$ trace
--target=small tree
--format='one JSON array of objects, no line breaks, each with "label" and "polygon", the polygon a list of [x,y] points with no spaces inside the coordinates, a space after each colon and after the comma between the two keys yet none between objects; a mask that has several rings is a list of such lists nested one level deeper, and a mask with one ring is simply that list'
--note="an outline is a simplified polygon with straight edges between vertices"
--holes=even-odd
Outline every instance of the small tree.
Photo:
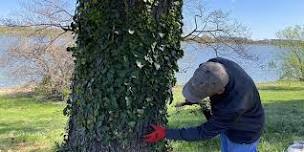
[{"label": "small tree", "polygon": [[231,49],[238,54],[243,57],[250,58],[250,56],[246,53],[245,48],[246,44],[248,44],[249,31],[246,26],[243,25],[235,19],[231,17],[230,13],[224,12],[221,10],[208,10],[206,6],[208,2],[201,0],[185,0],[184,9],[184,14],[187,14],[187,18],[185,18],[185,32],[182,38],[183,42],[193,42],[206,47],[210,48],[214,50],[216,56],[220,56],[220,51],[227,52],[227,48]]},{"label": "small tree", "polygon": [[63,100],[68,93],[69,92],[70,80],[73,70],[73,58],[71,52],[67,52],[66,48],[74,45],[74,40],[70,31],[70,25],[72,21],[73,7],[72,3],[68,0],[25,0],[20,2],[21,9],[14,13],[13,19],[1,19],[0,24],[3,24],[3,34],[10,37],[12,41],[7,50],[0,57],[0,66],[9,69],[10,74],[18,79],[25,80],[32,83],[38,84],[35,91],[44,97],[59,98]]},{"label": "small tree", "polygon": [[277,37],[281,39],[275,44],[283,48],[287,48],[289,50],[286,52],[282,53],[281,57],[283,61],[282,70],[282,78],[294,79],[302,81],[304,81],[304,26],[296,26],[292,27],[289,27],[277,33]]},{"label": "small tree", "polygon": [[178,68],[177,61],[183,54],[180,45],[182,31],[181,14],[182,0],[78,0],[78,5],[75,18],[75,31],[77,35],[77,47],[69,49],[75,58],[75,71],[73,76],[72,93],[64,113],[69,117],[69,124],[65,141],[60,150],[78,152],[82,151],[97,152],[145,152],[156,151],[163,152],[169,150],[165,141],[154,145],[150,145],[143,142],[142,136],[147,132],[150,124],[157,123],[167,124],[166,111],[166,102],[172,100],[172,88],[175,84],[175,80],[174,75]]}]

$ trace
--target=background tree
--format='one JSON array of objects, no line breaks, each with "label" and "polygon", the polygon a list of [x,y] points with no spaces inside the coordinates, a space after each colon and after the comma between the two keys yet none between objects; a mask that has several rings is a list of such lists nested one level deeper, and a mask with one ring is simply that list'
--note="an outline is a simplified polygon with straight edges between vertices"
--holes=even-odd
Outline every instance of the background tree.
[{"label": "background tree", "polygon": [[[70,80],[73,70],[73,59],[70,53],[67,53],[65,48],[69,46],[74,45],[70,35],[63,36],[59,39],[54,41],[55,44],[50,45],[47,39],[54,39],[54,36],[58,36],[45,33],[41,33],[38,35],[26,37],[28,36],[28,34],[16,35],[13,39],[11,43],[9,48],[0,56],[1,61],[0,66],[3,67],[9,71],[10,75],[16,79],[19,80],[27,81],[27,83],[31,83],[38,84],[35,91],[44,97],[53,98],[64,100],[62,99],[69,93]],[[59,32],[54,30],[53,32]]]},{"label": "background tree", "polygon": [[249,41],[248,39],[250,35],[249,31],[246,26],[243,25],[235,19],[231,17],[230,12],[224,12],[221,10],[208,10],[208,1],[200,0],[186,0],[184,5],[183,14],[188,17],[184,19],[185,24],[185,28],[182,39],[184,43],[185,42],[196,43],[202,46],[210,48],[214,50],[216,56],[220,56],[223,54],[220,54],[221,51],[226,52],[230,50],[234,51],[242,57],[250,58],[250,56],[246,53],[245,48]]},{"label": "background tree", "polygon": [[142,136],[149,131],[149,125],[155,123],[167,124],[166,111],[166,102],[172,100],[172,88],[175,84],[175,80],[174,75],[178,68],[177,61],[183,54],[180,45],[182,30],[181,0],[128,0],[78,0],[78,5],[75,18],[75,30],[77,37],[77,47],[69,49],[75,58],[75,69],[73,77],[72,92],[65,111],[66,115],[70,116],[69,123],[65,140],[61,148],[62,151],[88,151],[92,152],[109,151],[128,151],[133,152],[158,151],[163,152],[169,150],[165,141],[154,145],[148,145],[143,142]]},{"label": "background tree", "polygon": [[[249,39],[250,35],[249,31],[246,26],[243,25],[231,16],[229,12],[225,12],[221,10],[208,9],[208,1],[204,0],[185,0],[183,5],[184,25],[184,31],[182,37],[182,43],[184,47],[188,48],[189,45],[197,51],[205,51],[209,49],[209,48],[214,51],[214,57],[223,57],[230,56],[230,54],[236,53],[239,57],[248,60],[257,60],[257,57],[249,53],[248,54]],[[191,69],[193,70],[198,66],[193,63],[189,62],[188,64],[184,64],[179,67],[181,72],[185,73]],[[197,56],[193,56],[193,62]]]},{"label": "background tree", "polygon": [[304,81],[304,26],[302,26],[296,25],[298,26],[289,27],[277,33],[277,37],[281,40],[275,43],[277,45],[288,50],[282,53],[281,56],[283,62],[282,69],[282,78],[293,79]]},{"label": "background tree", "polygon": [[74,40],[70,31],[70,26],[74,12],[73,3],[68,0],[24,0],[19,2],[20,4],[20,10],[11,14],[13,19],[7,18],[1,19],[2,28],[2,33],[6,35],[10,41],[8,49],[2,54],[0,56],[1,61],[0,66],[8,70],[11,76],[18,80],[22,80],[31,83],[38,84],[35,91],[43,96],[41,97],[54,98],[64,100],[68,93],[69,92],[70,80],[73,70],[73,58],[71,52],[67,52],[66,48],[74,45]]}]

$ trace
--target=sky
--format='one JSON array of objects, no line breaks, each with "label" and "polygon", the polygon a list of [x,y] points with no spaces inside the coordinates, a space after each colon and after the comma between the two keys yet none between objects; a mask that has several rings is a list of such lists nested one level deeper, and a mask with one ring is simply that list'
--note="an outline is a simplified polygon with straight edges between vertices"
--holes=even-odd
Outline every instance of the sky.
[{"label": "sky", "polygon": [[1,0],[0,3],[0,17],[4,17],[8,15],[13,11],[17,10],[19,8],[18,4],[18,0]]},{"label": "sky", "polygon": [[[304,0],[200,0],[204,1],[205,7],[210,10],[220,9],[227,12],[230,12],[230,17],[234,18],[244,25],[248,27],[251,34],[251,39],[269,39],[276,38],[275,33],[289,26],[300,25],[304,25]],[[19,7],[18,4],[18,0],[0,0],[0,17],[5,17],[9,16],[12,12],[17,11]],[[185,14],[184,16],[186,22],[188,18],[194,18],[188,14]],[[191,7],[188,7],[184,9],[191,9]]]},{"label": "sky", "polygon": [[243,24],[247,26],[250,30],[253,39],[276,38],[275,33],[289,26],[300,25],[304,25],[304,0],[208,0],[208,4],[211,8],[220,9],[230,12],[232,17],[235,18]]},{"label": "sky", "polygon": [[[247,27],[248,27],[251,34],[251,39],[269,39],[276,38],[276,33],[281,30],[289,26],[300,25],[304,25],[304,0],[200,0],[207,9],[212,10],[220,9],[225,12],[229,12],[231,18],[234,18]],[[184,18],[188,18],[190,15],[184,15]]]}]

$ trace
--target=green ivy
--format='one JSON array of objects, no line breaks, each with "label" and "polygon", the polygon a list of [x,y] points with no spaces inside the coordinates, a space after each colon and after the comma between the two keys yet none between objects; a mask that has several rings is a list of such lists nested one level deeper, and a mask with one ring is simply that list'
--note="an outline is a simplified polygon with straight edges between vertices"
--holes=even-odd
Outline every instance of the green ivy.
[{"label": "green ivy", "polygon": [[165,141],[153,145],[144,143],[142,137],[146,133],[150,131],[149,124],[159,123],[167,124],[167,113],[166,104],[172,101],[172,87],[176,84],[175,73],[178,69],[177,60],[183,56],[183,52],[180,47],[181,34],[182,32],[181,12],[182,0],[176,0],[78,0],[78,5],[73,28],[77,36],[77,47],[67,49],[72,52],[75,59],[75,70],[73,78],[72,92],[68,101],[68,104],[64,111],[65,115],[70,117],[65,137],[65,141],[62,145],[60,151],[90,151],[157,151],[162,152],[170,150]]}]

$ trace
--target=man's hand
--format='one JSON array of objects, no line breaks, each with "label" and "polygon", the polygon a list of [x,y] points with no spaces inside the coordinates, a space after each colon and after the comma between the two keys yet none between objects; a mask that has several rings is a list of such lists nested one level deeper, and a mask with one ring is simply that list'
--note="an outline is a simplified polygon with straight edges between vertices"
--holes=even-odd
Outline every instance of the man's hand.
[{"label": "man's hand", "polygon": [[166,128],[163,127],[159,125],[151,125],[151,126],[154,130],[153,132],[149,134],[144,136],[144,138],[145,142],[150,143],[155,143],[160,141],[164,139],[166,135]]}]

